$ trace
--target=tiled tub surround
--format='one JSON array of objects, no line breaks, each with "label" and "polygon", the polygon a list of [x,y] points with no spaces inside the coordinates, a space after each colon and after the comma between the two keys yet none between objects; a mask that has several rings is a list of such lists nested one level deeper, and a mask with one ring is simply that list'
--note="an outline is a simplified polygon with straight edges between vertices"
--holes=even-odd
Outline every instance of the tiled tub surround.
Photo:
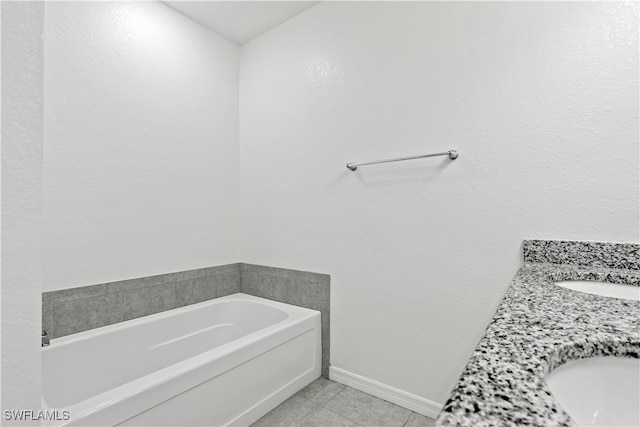
[{"label": "tiled tub surround", "polygon": [[53,291],[44,293],[42,298],[43,316],[42,322],[43,330],[47,330],[50,337],[55,338],[172,309],[239,292],[241,282],[240,263],[132,279]]},{"label": "tiled tub surround", "polygon": [[320,311],[322,315],[322,375],[328,379],[330,344],[330,275],[242,263],[224,265],[107,283],[66,289],[42,293],[42,326],[52,338],[59,337],[160,312],[240,292]]},{"label": "tiled tub surround", "polygon": [[[553,397],[544,380],[547,373],[569,360],[604,355],[640,357],[640,332],[638,326],[640,315],[640,302],[612,298],[573,291],[554,285],[555,280],[598,280],[639,286],[640,282],[640,244],[603,244],[588,242],[524,241],[525,263],[517,273],[499,307],[450,396],[436,422],[436,426],[576,426],[574,422]],[[551,249],[545,254],[544,247]]]},{"label": "tiled tub surround", "polygon": [[330,337],[330,275],[241,263],[241,292],[315,310],[321,311],[322,335],[322,376],[328,379],[329,371]]}]

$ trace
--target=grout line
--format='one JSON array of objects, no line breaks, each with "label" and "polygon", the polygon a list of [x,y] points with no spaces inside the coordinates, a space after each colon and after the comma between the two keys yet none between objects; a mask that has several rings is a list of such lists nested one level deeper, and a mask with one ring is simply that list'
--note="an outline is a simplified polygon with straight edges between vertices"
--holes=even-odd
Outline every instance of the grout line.
[{"label": "grout line", "polygon": [[[322,406],[326,408],[326,405],[330,402],[337,398],[348,386],[343,385],[342,389],[337,393],[330,399],[325,403]],[[331,381],[333,380],[328,380]],[[341,383],[336,383],[339,384]],[[339,413],[338,415],[340,415]]]},{"label": "grout line", "polygon": [[343,414],[339,413],[334,410],[327,408],[327,404],[335,399],[348,388],[352,388],[343,384],[343,388],[330,399],[323,406],[322,404],[323,408],[331,412],[352,422],[358,426],[360,426],[360,424],[355,420]]},{"label": "grout line", "polygon": [[[353,422],[357,425],[359,425],[357,421],[352,419],[348,416],[341,414],[331,409],[326,407],[327,404],[336,398],[344,391],[349,388],[360,392],[368,395],[374,398],[385,402],[402,409],[406,409],[396,404],[377,397],[353,388],[343,384],[343,388],[333,397],[322,406],[327,410],[333,413],[349,420]],[[410,410],[407,418],[402,425],[402,427],[406,427],[407,423],[411,417],[415,412]],[[335,382],[339,385],[340,383]]]},{"label": "grout line", "polygon": [[[218,273],[207,274],[206,276],[201,276],[204,277],[212,277],[227,274],[240,274],[240,272],[239,271],[235,271],[231,270],[233,271],[218,272]],[[196,277],[199,278],[201,277]],[[187,280],[186,278],[185,280]]]},{"label": "grout line", "polygon": [[312,403],[315,407],[310,413],[306,415],[300,420],[300,424],[303,424],[305,420],[312,416],[312,415],[316,413],[321,409],[323,409],[324,408],[320,405],[310,400],[302,398],[305,400]]},{"label": "grout line", "polygon": [[50,298],[51,302],[49,303],[52,305],[61,304],[88,299],[90,298],[94,298],[107,295],[110,294],[106,291],[105,287],[105,292],[99,294],[88,296],[79,297],[59,302],[55,302],[53,297]]},{"label": "grout line", "polygon": [[335,411],[330,409],[323,406],[323,410],[324,409],[350,421],[359,426],[360,424],[356,421],[346,416]]},{"label": "grout line", "polygon": [[119,292],[120,296],[120,306],[121,316],[120,316],[122,320],[120,321],[123,322],[124,320],[124,292],[122,291]]},{"label": "grout line", "polygon": [[403,427],[407,427],[406,426],[413,413],[413,412],[412,410],[409,414],[409,415],[403,424]]}]

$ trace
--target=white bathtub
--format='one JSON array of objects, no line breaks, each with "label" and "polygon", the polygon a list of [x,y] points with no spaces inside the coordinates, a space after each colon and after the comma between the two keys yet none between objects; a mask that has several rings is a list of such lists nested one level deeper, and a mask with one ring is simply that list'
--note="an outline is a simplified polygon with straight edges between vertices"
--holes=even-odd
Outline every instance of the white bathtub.
[{"label": "white bathtub", "polygon": [[99,425],[148,426],[202,426],[249,425],[319,376],[321,371],[321,333],[320,312],[243,294],[229,296],[56,339],[42,351],[43,410],[69,411],[70,419],[65,421],[44,422],[45,426],[86,426]]}]

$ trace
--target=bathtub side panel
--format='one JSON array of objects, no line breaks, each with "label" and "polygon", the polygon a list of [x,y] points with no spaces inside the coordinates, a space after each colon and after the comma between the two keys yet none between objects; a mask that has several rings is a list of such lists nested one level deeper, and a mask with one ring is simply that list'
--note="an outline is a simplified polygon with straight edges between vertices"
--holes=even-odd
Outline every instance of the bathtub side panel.
[{"label": "bathtub side panel", "polygon": [[321,329],[319,316],[309,319],[312,329],[234,368],[162,403],[118,425],[125,426],[153,425],[158,426],[199,426],[250,425],[299,390],[320,376],[321,370]]}]

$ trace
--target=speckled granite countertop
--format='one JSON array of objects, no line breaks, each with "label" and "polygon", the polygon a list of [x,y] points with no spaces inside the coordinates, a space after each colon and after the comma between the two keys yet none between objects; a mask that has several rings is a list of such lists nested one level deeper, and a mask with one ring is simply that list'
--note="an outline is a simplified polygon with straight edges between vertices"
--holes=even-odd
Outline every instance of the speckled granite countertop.
[{"label": "speckled granite countertop", "polygon": [[554,285],[555,280],[596,280],[640,286],[640,245],[584,242],[543,241],[536,240],[524,242],[524,265],[517,273],[488,327],[484,337],[480,341],[436,422],[436,426],[575,426],[576,424],[554,399],[544,380],[547,373],[570,360],[594,356],[614,355],[638,358],[640,353],[640,302],[606,297],[573,291]]}]

